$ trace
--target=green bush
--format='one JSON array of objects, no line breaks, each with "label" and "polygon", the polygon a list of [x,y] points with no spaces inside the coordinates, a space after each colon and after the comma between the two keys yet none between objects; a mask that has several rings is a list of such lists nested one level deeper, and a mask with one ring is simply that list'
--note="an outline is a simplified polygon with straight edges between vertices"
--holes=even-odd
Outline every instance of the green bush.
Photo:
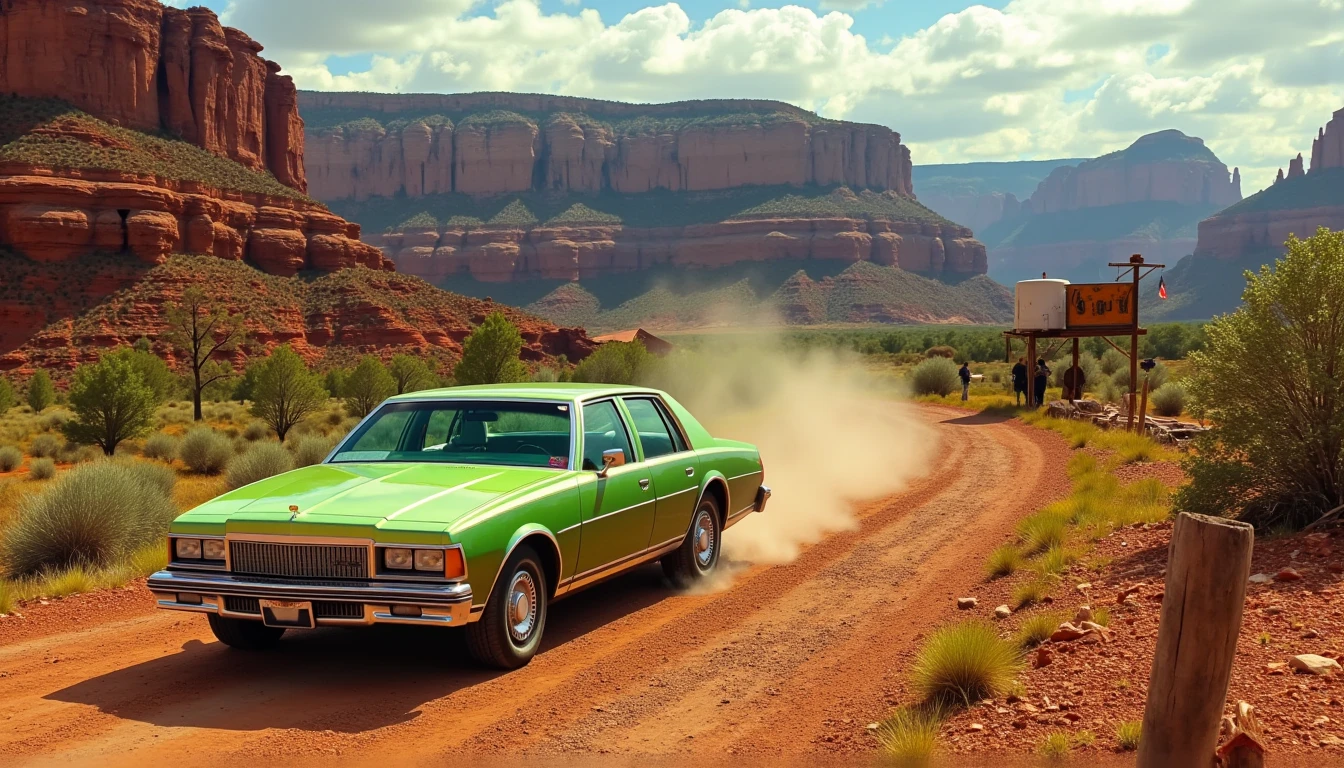
[{"label": "green bush", "polygon": [[178,447],[178,455],[190,470],[199,474],[217,474],[223,470],[233,455],[231,442],[227,437],[208,427],[195,427],[183,437]]},{"label": "green bush", "polygon": [[1025,618],[1020,625],[1015,638],[1016,643],[1024,649],[1036,646],[1046,641],[1067,618],[1062,612],[1052,612],[1035,613]]},{"label": "green bush", "polygon": [[395,394],[402,394],[430,389],[437,385],[437,378],[426,362],[421,358],[405,354],[399,354],[392,357],[388,365],[388,371],[392,376],[395,383]]},{"label": "green bush", "polygon": [[990,578],[997,578],[1009,575],[1022,566],[1024,559],[1022,553],[1016,545],[1010,544],[1004,544],[994,550],[989,557],[986,564],[986,571]]},{"label": "green bush", "polygon": [[306,435],[295,439],[292,439],[286,444],[293,456],[295,467],[303,467],[317,464],[324,460],[334,447],[339,439],[312,435]]},{"label": "green bush", "polygon": [[1137,749],[1141,740],[1142,726],[1141,721],[1126,721],[1117,725],[1116,730],[1116,737],[1117,743],[1121,750],[1128,751],[1133,751]]},{"label": "green bush", "polygon": [[1099,362],[1102,373],[1108,376],[1110,376],[1121,370],[1128,371],[1129,361],[1125,355],[1114,349],[1107,349],[1102,355]]},{"label": "green bush", "polygon": [[1158,415],[1168,417],[1177,417],[1184,411],[1186,398],[1185,389],[1178,384],[1169,382],[1150,394],[1150,399],[1154,412]]},{"label": "green bush", "polygon": [[0,416],[2,416],[15,405],[16,401],[15,391],[12,384],[5,377],[0,377]]},{"label": "green bush", "polygon": [[9,472],[13,471],[21,465],[23,461],[23,453],[17,448],[13,446],[0,447],[0,472]]},{"label": "green bush", "polygon": [[929,347],[925,352],[925,356],[929,358],[933,358],[937,357],[951,360],[955,358],[956,354],[956,349],[950,346],[944,345]]},{"label": "green bush", "polygon": [[138,548],[161,539],[177,512],[162,478],[141,469],[138,465],[152,469],[154,465],[105,460],[82,465],[68,471],[42,492],[24,498],[0,548],[10,577],[22,577],[78,566],[90,568],[108,567],[131,555]]},{"label": "green bush", "polygon": [[912,682],[915,690],[924,700],[968,705],[983,698],[995,698],[1008,690],[1019,668],[1018,651],[1012,644],[999,638],[992,625],[976,620],[970,620],[935,631],[917,654],[912,671]]},{"label": "green bush", "polygon": [[643,381],[651,374],[659,358],[649,353],[641,341],[623,342],[612,341],[603,344],[579,364],[573,372],[573,381],[587,383],[614,384],[633,384]]},{"label": "green bush", "polygon": [[1053,509],[1047,509],[1033,514],[1019,522],[1017,529],[1023,550],[1028,553],[1036,553],[1064,543],[1070,521],[1069,516]]},{"label": "green bush", "polygon": [[912,707],[901,707],[879,724],[875,734],[884,755],[888,758],[903,763],[926,761],[935,750],[941,725],[947,714],[945,707],[934,703]]},{"label": "green bush", "polygon": [[1067,757],[1070,750],[1070,739],[1066,732],[1056,731],[1047,735],[1038,746],[1038,753],[1049,760],[1056,761]]},{"label": "green bush", "polygon": [[397,393],[397,381],[376,356],[365,355],[343,383],[343,398],[345,408],[351,416],[362,417],[367,415],[387,398]]},{"label": "green bush", "polygon": [[62,447],[62,443],[55,436],[43,434],[36,437],[31,441],[29,448],[29,455],[38,458],[48,458],[56,456]]},{"label": "green bush", "polygon": [[153,391],[146,385],[127,359],[114,355],[103,358],[98,363],[78,366],[69,393],[70,407],[76,418],[62,427],[66,437],[73,442],[98,445],[110,457],[122,441],[139,436],[150,429],[157,403]]},{"label": "green bush", "polygon": [[45,370],[38,369],[29,380],[26,397],[26,401],[34,412],[39,413],[55,403],[55,389],[50,377]]},{"label": "green bush", "polygon": [[458,385],[469,385],[519,382],[526,379],[527,369],[519,358],[523,343],[519,330],[499,311],[489,315],[463,342],[463,354],[453,373]]},{"label": "green bush", "polygon": [[254,420],[248,423],[241,434],[244,439],[250,442],[254,442],[268,438],[271,433],[270,428],[263,422]]},{"label": "green bush", "polygon": [[142,455],[148,458],[171,462],[178,454],[178,439],[165,433],[157,432],[147,437],[142,450]]},{"label": "green bush", "polygon": [[147,350],[131,348],[117,351],[112,355],[123,359],[139,375],[142,382],[152,393],[156,405],[168,400],[178,390],[178,381],[161,358]]},{"label": "green bush", "polygon": [[271,442],[255,443],[245,452],[229,461],[225,475],[227,487],[231,490],[289,471],[294,468],[294,460],[289,451],[281,444]]},{"label": "green bush", "polygon": [[957,366],[951,359],[940,357],[931,357],[915,367],[910,374],[911,387],[916,395],[931,395],[946,396],[958,390],[960,385]]},{"label": "green bush", "polygon": [[287,344],[274,349],[266,359],[256,366],[255,383],[253,387],[251,413],[267,424],[283,443],[289,430],[325,403],[328,398],[320,377],[310,372],[301,359]]},{"label": "green bush", "polygon": [[56,467],[54,461],[50,458],[38,458],[32,460],[29,465],[29,478],[33,480],[45,480],[50,479],[56,475]]},{"label": "green bush", "polygon": [[1036,578],[1029,581],[1024,582],[1015,587],[1011,596],[1011,601],[1015,610],[1042,602],[1049,594],[1051,585],[1049,581],[1040,578]]}]

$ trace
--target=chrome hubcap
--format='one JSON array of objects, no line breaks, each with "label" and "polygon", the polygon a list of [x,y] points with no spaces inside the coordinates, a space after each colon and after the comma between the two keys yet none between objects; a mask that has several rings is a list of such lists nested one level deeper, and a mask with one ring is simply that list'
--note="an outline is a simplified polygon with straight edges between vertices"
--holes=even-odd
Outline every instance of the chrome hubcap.
[{"label": "chrome hubcap", "polygon": [[535,627],[537,615],[537,588],[530,574],[525,571],[521,571],[514,575],[510,586],[507,619],[512,640],[521,643],[527,642]]},{"label": "chrome hubcap", "polygon": [[712,516],[708,511],[701,511],[697,516],[695,524],[695,555],[698,566],[703,570],[708,568],[713,562],[716,544],[716,533]]}]

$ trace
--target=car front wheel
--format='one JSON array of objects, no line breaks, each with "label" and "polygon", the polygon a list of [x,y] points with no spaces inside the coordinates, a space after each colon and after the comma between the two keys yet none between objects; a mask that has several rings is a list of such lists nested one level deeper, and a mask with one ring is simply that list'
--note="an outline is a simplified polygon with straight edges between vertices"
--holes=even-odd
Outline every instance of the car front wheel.
[{"label": "car front wheel", "polygon": [[219,641],[233,648],[245,650],[261,650],[274,646],[285,632],[285,628],[269,627],[258,621],[228,618],[214,614],[207,614],[208,622],[213,633]]},{"label": "car front wheel", "polygon": [[705,578],[714,571],[718,563],[722,540],[722,525],[716,501],[712,496],[707,495],[702,498],[693,515],[692,524],[679,549],[665,556],[661,561],[665,574],[673,584],[680,588],[686,588]]},{"label": "car front wheel", "polygon": [[538,651],[547,615],[547,585],[539,557],[530,546],[523,545],[516,548],[503,569],[480,618],[467,626],[468,651],[479,663],[503,669],[514,669],[526,665]]}]

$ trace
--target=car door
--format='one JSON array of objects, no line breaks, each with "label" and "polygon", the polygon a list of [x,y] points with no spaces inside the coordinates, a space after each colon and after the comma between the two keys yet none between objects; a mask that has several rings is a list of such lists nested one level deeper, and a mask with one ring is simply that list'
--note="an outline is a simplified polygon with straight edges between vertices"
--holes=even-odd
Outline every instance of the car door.
[{"label": "car door", "polygon": [[[626,560],[646,550],[653,529],[655,509],[655,488],[647,467],[639,461],[628,429],[614,399],[609,398],[584,404],[581,411],[583,430],[582,469],[593,473],[581,487],[583,520],[576,579]],[[605,477],[599,476],[604,451],[620,448],[623,452],[627,463],[609,469]]]},{"label": "car door", "polygon": [[625,396],[622,400],[642,449],[642,459],[656,491],[655,518],[649,546],[658,546],[679,540],[686,534],[698,499],[696,492],[699,488],[698,463],[695,453],[691,451],[676,422],[660,399],[655,396]]}]

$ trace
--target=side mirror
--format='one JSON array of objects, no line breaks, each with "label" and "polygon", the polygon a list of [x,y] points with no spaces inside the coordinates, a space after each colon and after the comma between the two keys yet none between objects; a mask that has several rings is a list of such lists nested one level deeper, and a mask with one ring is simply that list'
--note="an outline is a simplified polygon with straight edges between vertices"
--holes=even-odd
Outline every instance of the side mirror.
[{"label": "side mirror", "polygon": [[606,477],[609,471],[613,467],[618,467],[624,465],[626,461],[623,449],[610,449],[603,452],[602,457],[603,468],[598,473],[598,477]]}]

